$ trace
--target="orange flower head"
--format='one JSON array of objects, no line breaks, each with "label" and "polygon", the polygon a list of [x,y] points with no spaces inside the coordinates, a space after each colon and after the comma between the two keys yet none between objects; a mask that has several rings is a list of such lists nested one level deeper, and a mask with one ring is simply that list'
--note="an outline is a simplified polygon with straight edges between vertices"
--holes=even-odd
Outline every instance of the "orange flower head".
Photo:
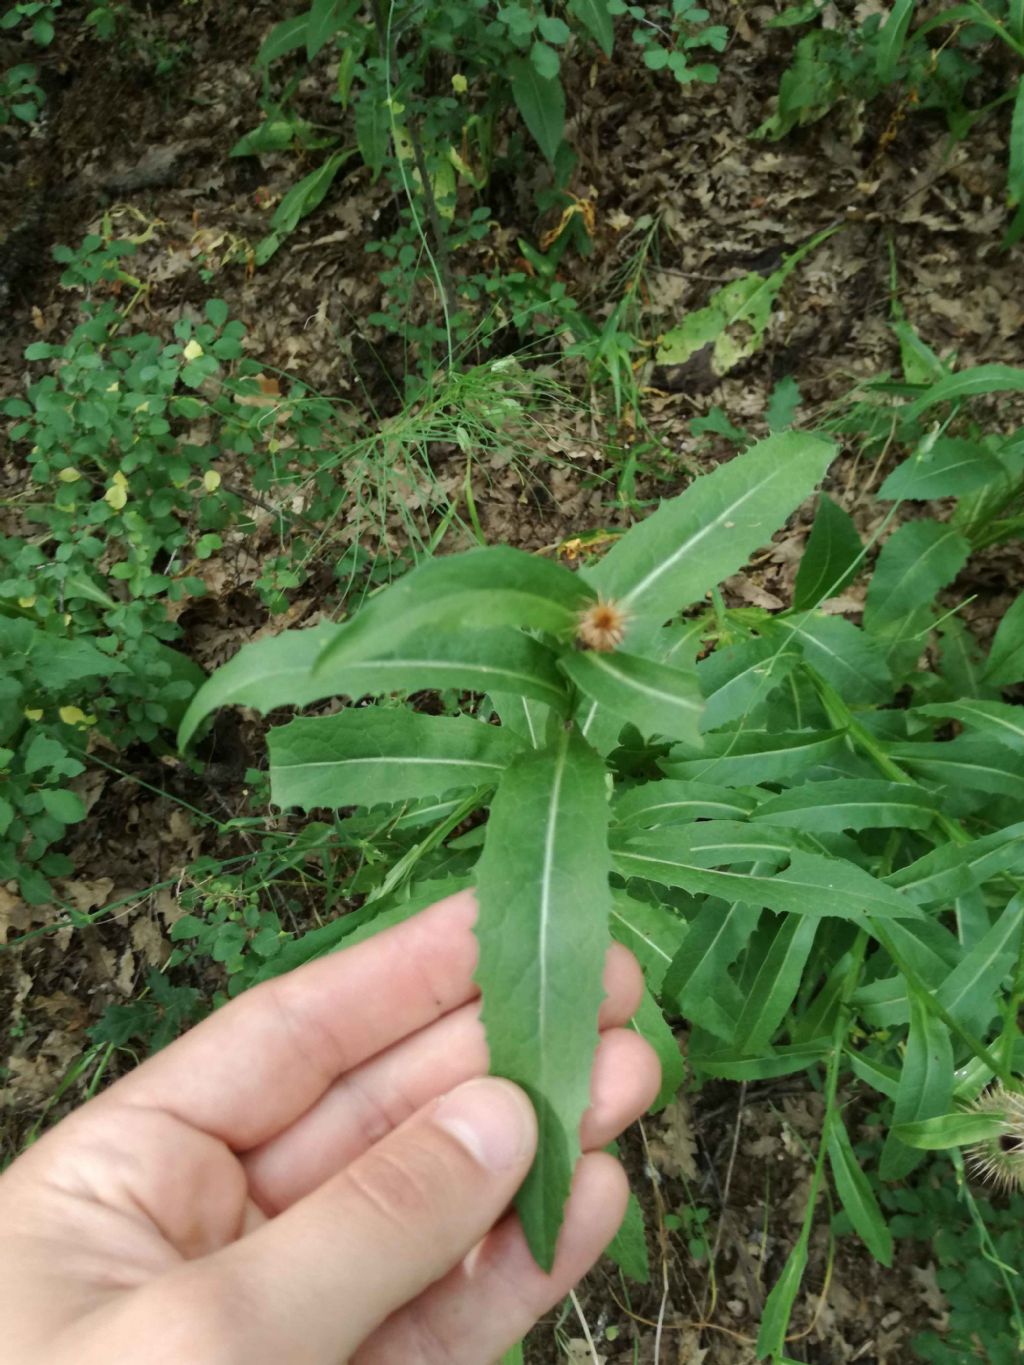
[{"label": "orange flower head", "polygon": [[576,640],[581,647],[599,652],[611,652],[618,648],[624,639],[628,618],[621,606],[614,602],[600,599],[581,613],[578,619]]}]

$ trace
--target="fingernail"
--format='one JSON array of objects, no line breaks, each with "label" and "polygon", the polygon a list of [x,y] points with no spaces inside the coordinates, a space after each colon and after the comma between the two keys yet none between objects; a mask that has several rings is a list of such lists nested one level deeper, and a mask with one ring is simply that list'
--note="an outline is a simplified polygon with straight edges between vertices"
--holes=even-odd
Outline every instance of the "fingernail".
[{"label": "fingernail", "polygon": [[491,1171],[501,1171],[523,1163],[532,1153],[535,1143],[536,1121],[529,1100],[519,1088],[498,1079],[486,1078],[465,1083],[445,1097],[435,1110],[434,1121],[464,1146],[478,1163]]}]

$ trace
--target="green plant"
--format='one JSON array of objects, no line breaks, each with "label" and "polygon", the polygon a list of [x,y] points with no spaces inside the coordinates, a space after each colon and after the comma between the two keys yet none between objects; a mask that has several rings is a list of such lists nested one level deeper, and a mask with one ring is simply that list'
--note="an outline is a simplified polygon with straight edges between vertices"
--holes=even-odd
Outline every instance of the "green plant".
[{"label": "green plant", "polygon": [[[696,1076],[750,1081],[808,1069],[820,1076],[825,1111],[805,1223],[764,1310],[759,1352],[779,1360],[808,1252],[816,1199],[828,1172],[852,1228],[881,1261],[891,1257],[891,1235],[845,1129],[837,1097],[840,1077],[852,1074],[892,1101],[892,1125],[881,1152],[880,1177],[898,1181],[921,1160],[919,1126],[998,1079],[1012,1086],[1024,983],[1018,874],[1024,871],[1024,788],[1018,772],[1024,726],[1000,689],[1024,678],[1024,598],[1005,617],[987,655],[937,599],[977,546],[1020,530],[1013,508],[1022,477],[1016,437],[987,437],[946,448],[932,428],[961,430],[966,401],[999,388],[1024,389],[1024,373],[999,366],[876,388],[847,420],[908,433],[927,422],[928,441],[891,474],[881,494],[907,498],[960,495],[950,521],[913,518],[888,535],[872,569],[862,627],[820,609],[865,568],[871,553],[842,509],[822,496],[789,611],[726,607],[714,588],[821,477],[832,451],[817,438],[784,431],[749,449],[625,534],[600,564],[575,574],[501,548],[428,563],[364,606],[350,623],[250,646],[204,686],[183,723],[183,740],[212,708],[233,701],[260,707],[412,692],[427,685],[463,688],[467,715],[450,719],[377,705],[294,721],[269,733],[272,800],[284,807],[388,806],[402,798],[438,801],[449,822],[489,809],[486,825],[452,839],[453,823],[436,825],[437,843],[457,856],[454,884],[478,887],[484,1012],[496,1067],[526,1084],[541,1111],[543,1154],[521,1207],[538,1258],[551,1253],[578,1116],[572,1078],[585,1075],[592,1035],[590,985],[606,925],[641,958],[651,995],[644,1028],[671,1062],[654,1001],[691,1023],[687,1059]],[[357,925],[408,913],[428,896],[413,858],[390,870]],[[309,945],[317,953],[346,940],[344,916]],[[925,354],[904,327],[908,367]],[[931,640],[940,641],[934,669],[918,665]],[[707,588],[712,601],[674,618]],[[299,938],[287,965],[304,959]]]},{"label": "green plant", "polygon": [[[383,175],[400,199],[399,225],[369,248],[383,255],[387,305],[370,320],[401,338],[418,358],[420,372],[429,375],[440,357],[450,366],[456,353],[485,340],[492,304],[502,308],[506,292],[521,301],[527,281],[523,272],[459,271],[458,262],[491,230],[491,209],[472,200],[484,191],[496,163],[512,168],[521,149],[521,135],[514,133],[507,155],[499,149],[499,128],[506,108],[513,106],[554,172],[554,186],[538,194],[538,210],[570,211],[574,200],[567,187],[575,157],[564,141],[566,99],[560,76],[562,50],[573,41],[595,43],[608,57],[613,52],[615,15],[633,21],[632,35],[651,70],[668,69],[681,81],[714,79],[717,70],[709,63],[690,65],[690,56],[700,45],[722,50],[726,30],[705,25],[709,15],[692,0],[673,0],[672,5],[628,6],[617,0],[571,0],[556,13],[531,5],[474,0],[434,7],[373,0],[370,23],[359,4],[319,0],[309,11],[276,25],[262,45],[256,64],[265,74],[264,121],[235,144],[233,155],[250,155],[293,147],[303,154],[325,150],[328,154],[291,188],[275,209],[269,232],[256,248],[257,263],[267,260],[297,223],[319,204],[357,152],[375,180]],[[309,64],[331,54],[339,60],[332,100],[341,107],[341,129],[303,118],[293,107],[300,76],[294,75],[272,96],[269,73],[297,54]],[[425,290],[441,305],[421,320]],[[546,301],[533,294],[526,312],[536,314]]]},{"label": "green plant", "polygon": [[31,63],[21,63],[0,73],[0,127],[15,118],[24,123],[32,123],[38,118],[45,100],[45,93],[37,83],[38,68]]},{"label": "green plant", "polygon": [[[873,12],[864,19],[842,18],[836,27],[814,27],[797,43],[791,64],[781,78],[776,109],[757,131],[760,136],[779,139],[794,128],[816,122],[843,101],[870,102],[892,86],[902,90],[902,100],[882,141],[884,147],[908,109],[939,112],[946,118],[953,139],[963,139],[978,121],[1009,102],[1014,106],[1009,128],[1007,177],[1009,206],[1016,211],[1005,244],[1017,241],[1024,232],[1024,78],[1018,73],[1010,77],[1007,88],[993,98],[983,87],[993,46],[1017,65],[1024,57],[1024,14],[1018,0],[971,0],[932,12],[910,0],[895,0],[887,16]],[[790,7],[771,23],[784,27],[814,23],[825,7],[814,2]],[[972,106],[968,97],[980,86],[984,103]]]}]

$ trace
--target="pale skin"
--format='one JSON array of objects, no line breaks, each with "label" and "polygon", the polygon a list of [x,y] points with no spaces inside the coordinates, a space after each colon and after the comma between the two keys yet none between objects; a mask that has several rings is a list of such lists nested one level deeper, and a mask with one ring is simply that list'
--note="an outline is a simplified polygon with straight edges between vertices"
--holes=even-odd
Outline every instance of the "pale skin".
[{"label": "pale skin", "polygon": [[624,1172],[602,1149],[649,1106],[659,1085],[658,1061],[627,1023],[640,1001],[642,978],[634,958],[617,945],[608,954],[589,1109],[580,1128],[583,1149],[553,1269],[545,1275],[533,1261],[510,1203],[532,1160],[537,1132],[532,1107],[517,1086],[485,1076],[488,1059],[476,986],[475,901],[463,892],[374,938],[246,993],[57,1125],[0,1176],[0,1297],[4,1365],[314,1365],[490,1365],[560,1300],[595,1261],[619,1227],[628,1194]]}]

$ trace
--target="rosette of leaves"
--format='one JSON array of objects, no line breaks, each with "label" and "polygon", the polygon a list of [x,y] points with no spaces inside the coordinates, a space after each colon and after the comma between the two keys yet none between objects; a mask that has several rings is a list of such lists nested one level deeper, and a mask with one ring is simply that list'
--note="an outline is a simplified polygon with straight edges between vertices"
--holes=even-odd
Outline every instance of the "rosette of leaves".
[{"label": "rosette of leaves", "polygon": [[[391,705],[349,707],[329,715],[300,717],[269,732],[271,798],[283,808],[363,808],[459,797],[458,814],[489,810],[482,849],[470,872],[479,900],[480,983],[493,1069],[522,1083],[537,1106],[541,1132],[537,1161],[519,1199],[523,1221],[537,1260],[550,1264],[578,1147],[578,1123],[587,1104],[604,960],[613,927],[631,941],[648,917],[648,902],[627,896],[617,871],[611,795],[620,730],[657,738],[664,754],[674,741],[700,751],[703,699],[692,659],[673,653],[673,633],[662,625],[739,566],[811,491],[833,456],[829,442],[788,432],[773,437],[697,482],[623,537],[598,567],[583,574],[505,547],[430,561],[369,601],[349,624],[281,635],[246,647],[199,691],[181,727],[183,744],[212,709],[235,701],[265,710],[339,695],[357,698],[450,687],[491,698],[499,724],[484,724],[479,716],[434,716]],[[617,614],[624,627],[621,646],[607,652],[577,648],[582,624],[600,606]],[[759,883],[771,884],[781,860],[774,849]],[[742,857],[764,862],[761,848]]]}]

